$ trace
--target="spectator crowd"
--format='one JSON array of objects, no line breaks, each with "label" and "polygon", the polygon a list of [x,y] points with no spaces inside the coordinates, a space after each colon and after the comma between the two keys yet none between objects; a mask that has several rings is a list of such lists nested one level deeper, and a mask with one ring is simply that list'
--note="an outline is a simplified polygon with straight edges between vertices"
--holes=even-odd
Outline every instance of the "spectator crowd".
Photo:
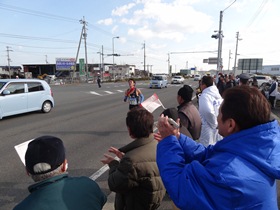
[{"label": "spectator crowd", "polygon": [[[208,75],[202,77],[199,83],[198,107],[193,104],[192,99],[195,91],[188,85],[184,85],[177,92],[178,107],[166,109],[159,117],[157,125],[158,131],[154,133],[154,118],[152,114],[138,104],[138,97],[145,98],[135,86],[135,81],[129,80],[130,89],[126,91],[124,100],[137,101],[130,104],[126,119],[127,132],[131,139],[130,143],[120,148],[110,147],[101,160],[102,163],[109,166],[108,185],[111,191],[116,192],[114,208],[118,210],[153,210],[159,207],[167,192],[174,204],[174,209],[267,209],[274,210],[278,209],[277,203],[276,180],[280,178],[280,134],[278,121],[271,118],[271,109],[275,108],[275,98],[278,88],[278,81],[274,77],[269,93],[269,100],[259,91],[257,81],[249,82],[250,77],[246,74],[241,74],[238,81],[231,75],[219,74],[216,83],[214,78]],[[101,210],[106,202],[106,196],[99,187],[96,182],[86,177],[69,177],[67,171],[67,162],[65,149],[62,140],[53,136],[41,136],[29,143],[25,157],[27,174],[36,182],[28,188],[30,193],[14,210],[35,209],[47,210],[52,209],[92,209]],[[173,126],[167,118],[172,118],[179,126]]]}]

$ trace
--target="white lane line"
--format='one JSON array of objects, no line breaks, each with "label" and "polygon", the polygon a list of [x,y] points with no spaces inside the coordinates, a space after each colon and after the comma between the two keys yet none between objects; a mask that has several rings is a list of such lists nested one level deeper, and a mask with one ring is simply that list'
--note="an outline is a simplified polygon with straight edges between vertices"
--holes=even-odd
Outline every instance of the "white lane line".
[{"label": "white lane line", "polygon": [[90,91],[91,94],[98,95],[100,96],[101,94],[98,93],[93,91]]},{"label": "white lane line", "polygon": [[92,175],[91,174],[90,179],[95,180],[98,178],[109,169],[109,166],[107,165],[105,165],[102,167],[96,172]]},{"label": "white lane line", "polygon": [[119,92],[125,92],[122,90],[116,90]]},{"label": "white lane line", "polygon": [[113,92],[109,91],[103,91],[109,94],[113,94]]},{"label": "white lane line", "polygon": [[[107,164],[105,165],[99,169],[99,170],[89,177],[90,178],[93,180],[96,180],[97,179],[109,169],[109,167]],[[120,159],[117,157],[114,158],[114,159],[119,161]]]}]

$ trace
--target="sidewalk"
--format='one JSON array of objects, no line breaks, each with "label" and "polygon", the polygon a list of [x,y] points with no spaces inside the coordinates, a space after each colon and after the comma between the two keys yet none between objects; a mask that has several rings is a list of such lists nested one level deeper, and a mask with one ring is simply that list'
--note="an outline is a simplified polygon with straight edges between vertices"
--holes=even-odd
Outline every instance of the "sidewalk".
[{"label": "sidewalk", "polygon": [[[114,204],[115,194],[116,193],[112,192],[107,197],[107,201],[103,208],[103,210],[114,210]],[[157,209],[160,210],[173,210],[171,201],[168,195],[166,194],[159,208]]]}]

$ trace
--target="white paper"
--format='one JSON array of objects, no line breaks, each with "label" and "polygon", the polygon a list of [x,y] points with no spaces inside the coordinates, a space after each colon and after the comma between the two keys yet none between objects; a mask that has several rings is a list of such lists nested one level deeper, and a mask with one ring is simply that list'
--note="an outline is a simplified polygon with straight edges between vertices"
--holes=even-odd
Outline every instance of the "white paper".
[{"label": "white paper", "polygon": [[29,140],[18,145],[14,146],[15,149],[23,164],[25,165],[25,153],[26,153],[29,142],[30,142],[35,139],[30,139],[32,140]]}]

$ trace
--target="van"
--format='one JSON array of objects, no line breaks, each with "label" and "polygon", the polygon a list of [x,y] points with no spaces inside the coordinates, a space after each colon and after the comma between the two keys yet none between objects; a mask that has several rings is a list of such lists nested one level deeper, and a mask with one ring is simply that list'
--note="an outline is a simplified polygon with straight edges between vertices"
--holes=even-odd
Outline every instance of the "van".
[{"label": "van", "polygon": [[163,75],[153,75],[155,76],[151,76],[153,77],[151,78],[149,87],[152,88],[163,88],[163,87],[167,88],[168,81],[167,80],[167,76]]},{"label": "van", "polygon": [[35,111],[41,110],[44,113],[49,113],[54,106],[54,101],[51,89],[47,82],[43,80],[35,79],[0,79],[0,120],[4,117],[13,115]]}]

